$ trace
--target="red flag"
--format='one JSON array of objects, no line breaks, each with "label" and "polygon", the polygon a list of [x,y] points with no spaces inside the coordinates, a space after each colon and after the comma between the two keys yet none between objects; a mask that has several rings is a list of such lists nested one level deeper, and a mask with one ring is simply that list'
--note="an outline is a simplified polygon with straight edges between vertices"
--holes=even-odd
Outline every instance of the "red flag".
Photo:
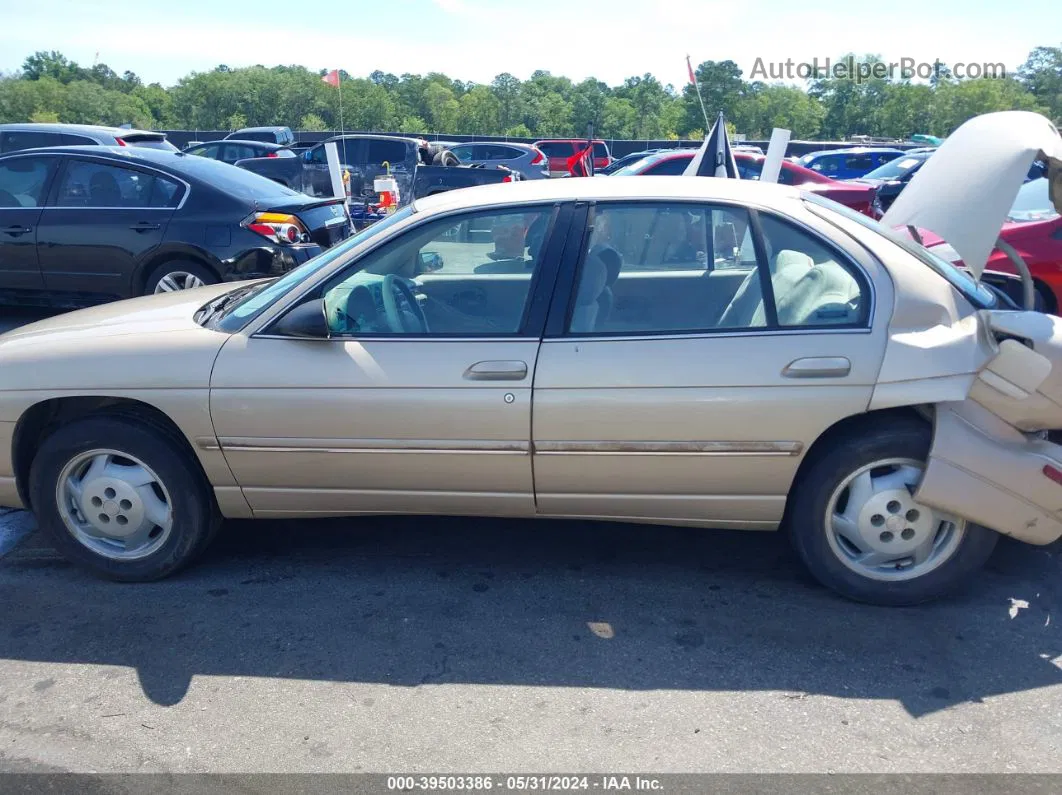
[{"label": "red flag", "polygon": [[340,82],[339,69],[333,69],[320,79],[335,88],[339,88]]},{"label": "red flag", "polygon": [[696,86],[697,84],[695,73],[691,64],[690,57],[689,55],[686,56],[689,80],[690,84]]},{"label": "red flag", "polygon": [[589,143],[586,148],[567,159],[566,166],[569,172],[573,176],[589,176],[591,172],[593,153],[593,144]]}]

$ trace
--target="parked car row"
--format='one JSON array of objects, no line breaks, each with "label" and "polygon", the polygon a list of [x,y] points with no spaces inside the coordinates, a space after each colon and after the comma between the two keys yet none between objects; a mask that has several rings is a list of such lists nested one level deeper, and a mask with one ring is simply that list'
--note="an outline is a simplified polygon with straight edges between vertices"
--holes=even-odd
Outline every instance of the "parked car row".
[{"label": "parked car row", "polygon": [[[875,191],[873,187],[835,180],[792,162],[783,160],[778,181],[782,184],[796,186],[837,202],[872,217],[880,217],[874,206]],[[689,149],[679,150],[670,149],[657,151],[612,172],[610,177],[629,176],[654,176],[681,175],[696,155],[696,150]],[[737,151],[734,156],[741,179],[758,180],[766,156]]]}]

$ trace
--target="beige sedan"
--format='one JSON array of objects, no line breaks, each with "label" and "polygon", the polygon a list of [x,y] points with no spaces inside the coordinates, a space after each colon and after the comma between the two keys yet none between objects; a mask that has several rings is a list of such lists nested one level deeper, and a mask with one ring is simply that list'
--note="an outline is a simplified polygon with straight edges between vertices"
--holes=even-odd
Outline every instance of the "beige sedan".
[{"label": "beige sedan", "polygon": [[821,582],[854,599],[889,604],[921,602],[952,588],[984,563],[1000,532],[1040,545],[1062,536],[1062,450],[1037,431],[1061,426],[1062,377],[1051,370],[1062,334],[1059,318],[1002,309],[1001,297],[908,239],[837,205],[786,187],[733,180],[667,177],[540,181],[461,190],[417,202],[276,281],[222,285],[126,301],[65,315],[0,335],[0,505],[30,507],[60,552],[100,575],[129,582],[162,578],[188,563],[207,546],[221,518],[350,516],[381,513],[582,518],[788,532],[801,558]]}]

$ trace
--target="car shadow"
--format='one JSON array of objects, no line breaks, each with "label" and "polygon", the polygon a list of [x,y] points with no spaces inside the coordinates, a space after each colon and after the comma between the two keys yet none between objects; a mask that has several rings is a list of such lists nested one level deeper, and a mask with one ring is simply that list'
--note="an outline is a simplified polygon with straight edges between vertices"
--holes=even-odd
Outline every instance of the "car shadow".
[{"label": "car shadow", "polygon": [[809,580],[780,535],[582,522],[403,517],[287,522],[230,522],[205,558],[181,575],[152,585],[121,585],[97,581],[52,555],[15,555],[0,566],[0,659],[133,666],[147,697],[161,706],[180,703],[196,675],[272,677],[412,686],[447,683],[562,686],[643,690],[773,690],[794,698],[894,699],[917,717],[957,704],[1062,683],[1062,637],[1054,608],[1059,602],[1059,547],[1033,548],[1004,540],[982,576],[963,594],[918,608],[877,608],[844,601]]}]

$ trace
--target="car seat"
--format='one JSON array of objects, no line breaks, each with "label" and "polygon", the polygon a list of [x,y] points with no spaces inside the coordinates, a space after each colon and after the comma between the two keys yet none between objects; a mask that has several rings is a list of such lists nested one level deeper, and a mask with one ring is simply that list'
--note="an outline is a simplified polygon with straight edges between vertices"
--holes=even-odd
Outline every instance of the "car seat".
[{"label": "car seat", "polygon": [[815,265],[785,292],[778,293],[777,304],[779,323],[788,326],[807,325],[815,326],[852,324],[858,320],[860,312],[860,290],[857,280],[841,265],[830,260]]},{"label": "car seat", "polygon": [[121,205],[122,197],[117,181],[113,175],[106,171],[96,171],[90,179],[89,193],[92,204],[97,207],[117,207]]},{"label": "car seat", "polygon": [[587,333],[595,330],[600,310],[599,299],[606,288],[608,277],[608,269],[604,260],[596,254],[590,253],[583,263],[579,281],[579,286],[571,316],[570,329],[571,333]]},{"label": "car seat", "polygon": [[[761,327],[767,325],[759,269],[752,270],[741,284],[720,318],[719,327],[740,328]],[[793,287],[815,266],[810,256],[801,252],[786,249],[778,252],[771,267],[771,278],[774,295],[780,300],[791,292]]]},{"label": "car seat", "polygon": [[607,322],[613,309],[615,301],[613,287],[618,279],[622,266],[622,258],[617,250],[610,246],[601,245],[591,248],[590,254],[599,257],[606,266],[606,280],[605,285],[598,299],[598,312],[595,324],[597,328],[603,327]]}]

